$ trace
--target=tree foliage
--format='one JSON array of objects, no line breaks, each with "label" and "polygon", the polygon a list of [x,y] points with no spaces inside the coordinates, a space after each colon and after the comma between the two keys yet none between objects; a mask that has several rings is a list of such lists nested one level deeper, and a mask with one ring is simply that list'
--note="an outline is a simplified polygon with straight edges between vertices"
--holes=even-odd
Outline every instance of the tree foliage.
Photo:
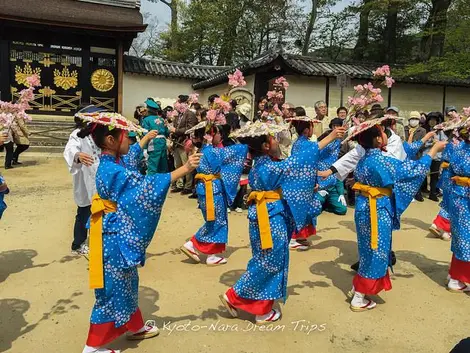
[{"label": "tree foliage", "polygon": [[449,78],[470,78],[469,65],[466,59],[469,49],[470,11],[470,0],[354,0],[346,7],[344,1],[334,0],[164,0],[171,10],[171,23],[156,37],[152,35],[149,46],[143,54],[168,60],[200,64],[228,66],[248,60],[276,47],[282,47],[283,51],[330,60],[379,62],[406,65],[401,75],[422,75]]}]

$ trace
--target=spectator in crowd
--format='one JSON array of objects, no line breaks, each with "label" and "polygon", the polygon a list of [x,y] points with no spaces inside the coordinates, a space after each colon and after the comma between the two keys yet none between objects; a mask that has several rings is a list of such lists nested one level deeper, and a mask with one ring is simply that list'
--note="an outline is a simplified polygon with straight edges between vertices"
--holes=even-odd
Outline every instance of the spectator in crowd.
[{"label": "spectator in crowd", "polygon": [[[426,177],[422,187],[422,191],[426,193],[429,192],[429,199],[433,201],[439,202],[437,184],[439,179],[442,153],[438,152],[431,163],[430,176],[430,190],[427,190],[428,182]],[[432,131],[435,126],[443,122],[443,116],[441,112],[432,112],[428,114],[427,121],[425,127],[426,131],[428,132]],[[434,138],[425,143],[425,149],[423,153],[425,154],[431,149],[435,142],[440,141],[447,141],[448,139],[444,132],[441,130],[439,130]]]},{"label": "spectator in crowd", "polygon": [[380,104],[373,104],[370,111],[370,119],[373,119],[379,115],[383,115],[384,114],[384,110]]},{"label": "spectator in crowd", "polygon": [[420,115],[420,126],[423,127],[426,125],[427,118],[427,114],[423,112],[421,112]]},{"label": "spectator in crowd", "polygon": [[19,165],[23,164],[19,162],[19,155],[29,148],[30,144],[29,136],[30,132],[26,125],[24,117],[17,115],[12,124],[11,125],[11,133],[13,141],[16,145],[16,148],[12,154],[11,151],[13,147],[10,143],[10,154],[7,149],[5,168],[8,169],[12,168],[12,165]]},{"label": "spectator in crowd", "polygon": [[[421,114],[416,111],[411,111],[408,121],[408,126],[405,127],[405,136],[406,142],[410,144],[414,142],[422,140],[426,134],[426,130],[420,126],[420,122]],[[423,202],[424,200],[421,190],[415,195],[415,200],[419,202]],[[420,151],[414,159],[415,160],[420,159],[422,155],[422,151]]]},{"label": "spectator in crowd", "polygon": [[208,97],[208,106],[210,110],[213,105],[216,98],[220,98],[221,97],[217,94],[213,94]]},{"label": "spectator in crowd", "polygon": [[[399,118],[398,120],[397,118],[396,130],[396,134],[403,140],[405,140],[405,131],[403,121],[403,119]],[[393,106],[386,108],[386,115],[390,115],[395,117],[399,117],[400,111],[398,107]]]},{"label": "spectator in crowd", "polygon": [[445,116],[444,120],[447,121],[450,119],[451,119],[451,113],[457,113],[457,110],[455,106],[449,106],[445,108]]},{"label": "spectator in crowd", "polygon": [[257,113],[254,119],[254,121],[256,121],[262,119],[262,115],[266,108],[267,102],[268,104],[268,99],[266,96],[262,96],[258,101],[257,106]]},{"label": "spectator in crowd", "polygon": [[295,108],[293,104],[289,103],[285,103],[282,107],[282,111],[284,120],[288,119],[293,117],[295,113]]},{"label": "spectator in crowd", "polygon": [[242,104],[237,106],[237,112],[239,116],[240,126],[240,128],[244,127],[248,122],[251,122],[252,118],[251,114],[252,108],[250,104],[248,103],[244,103]]},{"label": "spectator in crowd", "polygon": [[[173,125],[169,130],[172,134],[173,146],[173,153],[175,170],[186,164],[188,157],[184,147],[187,137],[184,133],[197,124],[198,121],[195,113],[188,109],[186,109],[179,113],[178,117],[174,120]],[[171,191],[173,193],[177,193],[179,192],[184,195],[192,194],[193,178],[191,174],[187,174],[184,182],[182,177],[177,180]],[[188,104],[189,96],[185,95],[179,95],[178,100],[179,104],[183,105]],[[217,95],[214,95],[212,102],[214,101]]]},{"label": "spectator in crowd", "polygon": [[226,115],[226,121],[229,126],[230,126],[231,130],[235,130],[240,128],[240,119],[238,113],[236,112],[237,104],[236,100],[232,99],[230,101],[230,110]]},{"label": "spectator in crowd", "polygon": [[322,124],[315,124],[314,128],[315,132],[316,137],[323,135],[322,134],[329,129],[330,120],[327,115],[328,113],[328,109],[327,105],[325,101],[319,100],[321,101],[317,101],[314,105],[316,115],[316,119],[320,120]]},{"label": "spectator in crowd", "polygon": [[337,109],[337,117],[343,120],[346,119],[346,118],[348,114],[348,110],[347,108],[342,106]]},{"label": "spectator in crowd", "polygon": [[142,121],[147,115],[147,108],[145,104],[141,104],[137,106],[134,113],[134,118],[138,123],[140,125]]}]

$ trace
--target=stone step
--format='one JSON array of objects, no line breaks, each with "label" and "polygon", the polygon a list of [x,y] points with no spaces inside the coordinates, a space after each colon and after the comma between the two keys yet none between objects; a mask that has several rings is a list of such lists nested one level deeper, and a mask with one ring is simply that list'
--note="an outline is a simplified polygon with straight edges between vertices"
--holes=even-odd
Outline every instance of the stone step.
[{"label": "stone step", "polygon": [[70,120],[61,120],[57,119],[53,120],[42,120],[37,117],[27,124],[30,131],[30,140],[31,144],[30,151],[53,153],[62,153],[69,138],[70,133],[74,130],[75,126],[74,122]]}]

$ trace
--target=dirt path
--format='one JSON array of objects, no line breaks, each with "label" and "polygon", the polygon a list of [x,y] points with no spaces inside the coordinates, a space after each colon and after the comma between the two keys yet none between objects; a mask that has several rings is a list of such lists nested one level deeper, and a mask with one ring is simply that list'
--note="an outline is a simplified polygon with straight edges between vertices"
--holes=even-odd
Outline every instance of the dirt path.
[{"label": "dirt path", "polygon": [[[242,273],[250,256],[246,214],[230,214],[230,233],[229,262],[226,266],[214,268],[191,264],[178,248],[199,228],[202,218],[194,201],[181,196],[170,195],[165,205],[157,233],[148,250],[148,262],[140,271],[140,306],[146,319],[154,319],[162,331],[160,337],[137,344],[120,340],[111,346],[128,352],[267,352],[308,351],[323,352],[440,353],[449,352],[456,343],[469,335],[468,326],[470,296],[451,294],[446,291],[444,285],[450,258],[450,243],[431,238],[426,229],[438,210],[437,204],[427,201],[423,204],[413,204],[403,217],[402,230],[394,235],[394,247],[398,260],[393,277],[393,290],[380,296],[377,309],[367,313],[353,313],[349,310],[346,295],[351,286],[353,274],[348,267],[357,257],[352,209],[343,217],[324,214],[319,221],[319,236],[315,237],[313,250],[301,253],[291,253],[289,285],[289,298],[286,305],[281,305],[283,319],[277,326],[265,328],[265,333],[247,321],[229,319],[218,298]],[[2,244],[0,251],[0,352],[81,352],[87,334],[90,311],[94,301],[93,293],[88,288],[86,258],[69,257],[75,208],[72,196],[71,179],[61,158],[40,159],[35,165],[30,154],[27,166],[9,171],[0,170],[6,177],[12,191],[6,200],[9,206],[0,225]]]}]

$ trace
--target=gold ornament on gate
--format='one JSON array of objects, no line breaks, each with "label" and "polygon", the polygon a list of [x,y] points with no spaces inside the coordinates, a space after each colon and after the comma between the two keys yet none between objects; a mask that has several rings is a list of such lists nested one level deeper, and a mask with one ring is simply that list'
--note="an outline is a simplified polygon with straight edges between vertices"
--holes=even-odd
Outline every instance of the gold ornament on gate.
[{"label": "gold ornament on gate", "polygon": [[36,74],[40,80],[41,78],[41,68],[36,68],[32,69],[31,65],[28,63],[26,63],[23,69],[19,66],[15,66],[15,81],[20,85],[28,86],[26,79],[34,74]]},{"label": "gold ornament on gate", "polygon": [[96,69],[98,70],[94,71],[91,77],[91,82],[94,89],[101,92],[107,92],[111,90],[114,86],[115,84],[115,80],[113,75],[109,70],[103,69]]},{"label": "gold ornament on gate", "polygon": [[68,68],[69,67],[64,67],[61,71],[57,69],[54,70],[54,84],[58,87],[63,89],[66,90],[77,87],[78,83],[78,72],[74,69],[71,73]]}]

